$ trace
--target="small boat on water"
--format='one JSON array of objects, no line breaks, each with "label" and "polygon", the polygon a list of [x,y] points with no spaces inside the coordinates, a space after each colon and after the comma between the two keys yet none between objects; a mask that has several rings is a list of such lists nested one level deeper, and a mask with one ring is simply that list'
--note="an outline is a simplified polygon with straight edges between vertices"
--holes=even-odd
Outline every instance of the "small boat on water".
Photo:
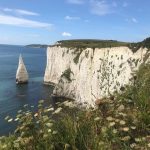
[{"label": "small boat on water", "polygon": [[19,57],[19,61],[18,68],[16,74],[16,84],[23,84],[28,83],[28,78],[29,78],[27,70],[23,61],[23,59],[21,55]]}]

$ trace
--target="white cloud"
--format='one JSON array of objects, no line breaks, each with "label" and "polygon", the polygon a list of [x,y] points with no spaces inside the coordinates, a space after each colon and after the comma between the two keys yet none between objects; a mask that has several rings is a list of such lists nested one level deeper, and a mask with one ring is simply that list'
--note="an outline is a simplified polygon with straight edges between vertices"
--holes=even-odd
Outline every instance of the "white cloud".
[{"label": "white cloud", "polygon": [[78,17],[65,16],[65,19],[68,20],[80,20],[82,18]]},{"label": "white cloud", "polygon": [[112,8],[113,7],[114,7],[112,3],[112,5],[107,3],[106,1],[102,0],[98,1],[100,0],[90,0],[91,8],[91,13],[93,13],[93,14],[102,16],[105,15],[112,13],[113,13]]},{"label": "white cloud", "polygon": [[67,37],[71,37],[72,35],[72,34],[68,32],[64,32],[63,31],[62,36]]},{"label": "white cloud", "polygon": [[13,10],[9,8],[3,8],[5,9],[1,9],[6,12],[11,12]]},{"label": "white cloud", "polygon": [[84,0],[67,0],[68,3],[75,4],[83,4],[84,2]]},{"label": "white cloud", "polygon": [[30,15],[35,16],[39,16],[39,14],[34,12],[24,10],[18,9],[16,9],[16,12],[23,15]]},{"label": "white cloud", "polygon": [[137,19],[133,17],[134,18],[128,18],[124,20],[130,23],[138,23],[138,20]]},{"label": "white cloud", "polygon": [[121,6],[126,7],[128,6],[128,3],[127,2],[123,2],[123,5]]},{"label": "white cloud", "polygon": [[46,28],[48,29],[52,27],[52,24],[40,22],[39,21],[35,21],[27,19],[16,17],[13,16],[0,14],[0,24],[10,25],[15,26],[26,27],[41,28]]},{"label": "white cloud", "polygon": [[21,15],[26,15],[35,16],[39,16],[39,14],[34,12],[29,11],[20,9],[15,9],[6,8],[2,9],[4,12],[8,12],[15,13]]},{"label": "white cloud", "polygon": [[132,18],[132,22],[137,23],[138,23],[137,19],[136,18]]}]

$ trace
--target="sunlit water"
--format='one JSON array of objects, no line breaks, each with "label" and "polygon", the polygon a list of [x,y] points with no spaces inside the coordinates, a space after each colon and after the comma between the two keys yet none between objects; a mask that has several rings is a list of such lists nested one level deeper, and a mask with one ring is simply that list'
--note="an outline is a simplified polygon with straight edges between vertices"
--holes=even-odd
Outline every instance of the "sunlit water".
[{"label": "sunlit water", "polygon": [[[9,115],[14,116],[18,110],[22,108],[24,104],[27,104],[37,106],[38,100],[42,99],[46,100],[46,104],[51,102],[50,94],[52,93],[52,87],[43,85],[43,80],[46,63],[46,49],[39,49],[29,48],[21,46],[16,46],[0,45],[0,135],[5,135],[13,131],[13,126],[9,124],[4,120],[5,116]],[[20,53],[22,54],[24,62],[28,71],[29,75],[29,84],[23,85],[16,85],[15,81],[15,77],[18,64],[19,55]]]}]

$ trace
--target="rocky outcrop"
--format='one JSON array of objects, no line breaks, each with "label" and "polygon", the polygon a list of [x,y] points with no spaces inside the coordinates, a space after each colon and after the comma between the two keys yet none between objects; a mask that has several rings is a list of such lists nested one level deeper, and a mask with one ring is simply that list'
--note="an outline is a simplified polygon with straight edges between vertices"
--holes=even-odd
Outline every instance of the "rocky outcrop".
[{"label": "rocky outcrop", "polygon": [[28,73],[23,61],[22,57],[20,54],[18,68],[16,74],[16,84],[21,84],[28,83]]},{"label": "rocky outcrop", "polygon": [[123,89],[126,84],[129,84],[132,79],[134,71],[138,69],[139,65],[144,61],[145,56],[147,53],[147,48],[141,48],[133,54],[132,50],[127,47],[102,48],[94,48],[96,49],[89,48],[84,49],[70,48],[63,48],[59,46],[54,46],[52,47],[48,47],[47,52],[47,64],[44,79],[44,83],[52,83],[56,85],[54,89],[53,93],[57,95],[72,98],[81,103],[85,103],[89,105],[94,106],[96,100],[101,98],[107,96],[117,90]]}]

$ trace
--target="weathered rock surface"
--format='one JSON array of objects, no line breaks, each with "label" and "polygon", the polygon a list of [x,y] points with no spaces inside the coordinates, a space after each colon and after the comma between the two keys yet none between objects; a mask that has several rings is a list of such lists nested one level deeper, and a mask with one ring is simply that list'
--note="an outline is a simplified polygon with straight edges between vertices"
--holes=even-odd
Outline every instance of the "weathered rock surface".
[{"label": "weathered rock surface", "polygon": [[16,79],[16,83],[19,84],[28,83],[28,73],[23,61],[22,56],[20,55],[19,59],[18,70],[17,68]]},{"label": "weathered rock surface", "polygon": [[52,47],[48,47],[47,52],[47,64],[45,72],[44,81],[46,83],[53,83],[56,85],[53,93],[60,96],[65,96],[76,100],[81,103],[87,103],[90,105],[94,106],[96,100],[108,95],[130,83],[130,81],[133,76],[133,72],[138,69],[139,65],[144,61],[145,56],[147,53],[147,48],[140,48],[135,54],[127,47],[121,47],[94,49],[89,48],[77,50],[77,49],[62,48],[59,46],[54,46]]}]

